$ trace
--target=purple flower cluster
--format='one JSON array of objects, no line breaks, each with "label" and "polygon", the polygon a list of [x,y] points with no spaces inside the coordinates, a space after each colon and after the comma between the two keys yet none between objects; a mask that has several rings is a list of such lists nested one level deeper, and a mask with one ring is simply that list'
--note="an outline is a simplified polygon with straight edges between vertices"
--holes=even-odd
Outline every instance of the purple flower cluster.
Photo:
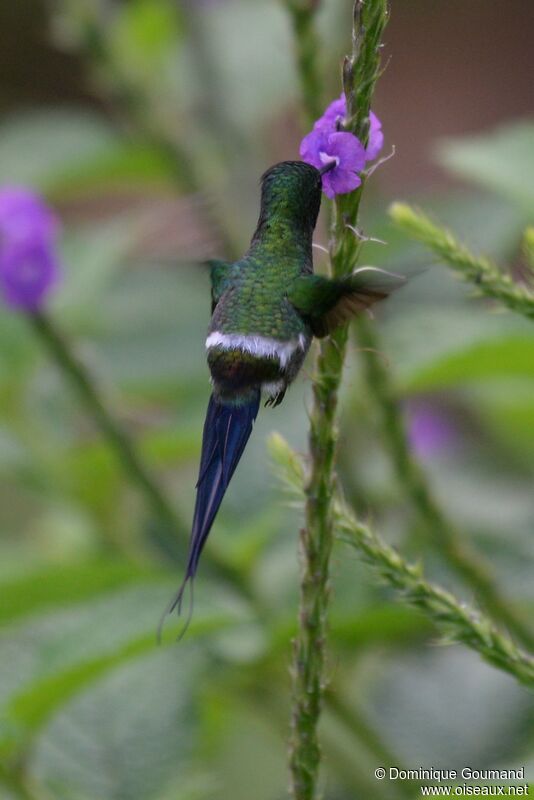
[{"label": "purple flower cluster", "polygon": [[29,189],[15,186],[5,186],[0,189],[0,292],[5,303],[12,308],[29,312],[34,312],[40,309],[49,293],[58,281],[60,271],[56,245],[59,225],[56,217],[39,196]]},{"label": "purple flower cluster", "polygon": [[333,161],[336,165],[322,176],[323,190],[328,197],[351,192],[361,184],[359,174],[364,168],[367,161],[374,160],[382,148],[384,139],[380,121],[373,112],[370,112],[369,144],[365,149],[359,139],[353,134],[340,129],[346,118],[346,96],[343,94],[328,106],[323,115],[315,122],[313,130],[302,139],[300,153],[302,160],[320,169]]}]

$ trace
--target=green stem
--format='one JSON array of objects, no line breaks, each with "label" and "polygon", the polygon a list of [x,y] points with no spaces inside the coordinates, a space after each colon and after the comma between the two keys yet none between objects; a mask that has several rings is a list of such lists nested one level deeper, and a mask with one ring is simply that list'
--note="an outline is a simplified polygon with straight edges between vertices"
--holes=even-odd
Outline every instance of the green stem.
[{"label": "green stem", "polygon": [[[290,763],[293,797],[297,800],[314,800],[317,796],[317,783],[321,754],[317,730],[325,684],[325,648],[329,594],[329,565],[333,542],[333,512],[332,499],[335,482],[335,452],[336,448],[338,391],[341,381],[348,331],[344,326],[321,343],[315,373],[309,435],[310,469],[306,487],[305,526],[300,536],[301,577],[298,631],[294,644],[292,733],[290,745]],[[368,134],[368,119],[372,93],[379,72],[381,36],[387,20],[387,0],[357,0],[354,7],[353,52],[345,61],[343,74],[349,121],[347,127],[366,142]],[[359,243],[349,226],[356,226],[362,191],[361,186],[358,191],[336,200],[330,255],[332,274],[338,276],[351,271],[359,256]],[[311,105],[307,110],[310,117],[316,110]]]},{"label": "green stem", "polygon": [[474,591],[481,602],[493,616],[501,622],[529,649],[534,648],[534,634],[502,596],[495,584],[489,567],[484,564],[480,555],[471,549],[464,535],[459,532],[447,518],[435,499],[422,470],[410,451],[397,399],[386,367],[379,355],[380,345],[375,329],[364,316],[356,321],[358,341],[362,348],[361,355],[364,365],[367,384],[373,403],[381,415],[384,439],[389,450],[397,478],[405,493],[411,500],[428,534],[428,542],[443,555],[454,570]]},{"label": "green stem", "polygon": [[46,346],[60,368],[72,384],[105,438],[113,449],[131,481],[144,495],[155,516],[165,523],[171,537],[174,550],[176,536],[184,538],[188,533],[186,528],[155,482],[153,477],[145,467],[126,431],[122,427],[107,408],[87,371],[74,355],[66,339],[59,333],[50,319],[42,313],[36,313],[29,318],[37,334]]},{"label": "green stem", "polygon": [[318,55],[320,51],[320,43],[316,25],[316,17],[320,4],[320,0],[285,0],[285,4],[290,14],[293,28],[293,36],[295,47],[295,53],[303,107],[306,125],[311,126],[321,115],[323,111],[322,101],[323,97],[321,74],[318,61]]},{"label": "green stem", "polygon": [[530,687],[534,686],[534,659],[519,649],[509,637],[500,633],[490,620],[440,587],[426,581],[423,577],[420,565],[409,564],[391,547],[382,540],[366,526],[356,520],[340,501],[336,508],[336,527],[340,532],[341,538],[357,550],[374,569],[392,586],[403,594],[409,603],[424,611],[449,640],[463,643],[480,654],[484,660],[515,677],[520,682]]},{"label": "green stem", "polygon": [[[351,743],[351,750],[340,746],[339,738],[331,735],[326,729],[323,734],[323,743],[324,751],[332,772],[336,777],[336,784],[342,785],[351,792],[350,797],[371,797],[375,800],[391,800],[391,794],[386,787],[381,785],[372,777],[372,773],[362,770],[354,757],[352,750],[353,745],[360,745],[360,739],[355,737],[355,741]],[[274,723],[282,736],[285,732],[286,708],[279,694],[263,689],[260,693],[255,685],[247,694],[248,704],[256,707],[270,723]],[[265,687],[274,685],[275,675],[273,680],[266,678]],[[241,685],[238,691],[242,691]],[[395,788],[400,789],[399,784]]]}]

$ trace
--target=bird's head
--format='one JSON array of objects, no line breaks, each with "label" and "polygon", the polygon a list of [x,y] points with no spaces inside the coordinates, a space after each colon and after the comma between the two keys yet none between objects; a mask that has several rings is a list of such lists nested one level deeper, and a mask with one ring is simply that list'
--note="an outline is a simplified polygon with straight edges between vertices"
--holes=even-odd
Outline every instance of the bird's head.
[{"label": "bird's head", "polygon": [[301,161],[286,161],[274,165],[265,172],[261,179],[262,192],[260,220],[266,216],[282,216],[305,228],[314,229],[320,208],[321,198],[321,173],[313,166]]}]

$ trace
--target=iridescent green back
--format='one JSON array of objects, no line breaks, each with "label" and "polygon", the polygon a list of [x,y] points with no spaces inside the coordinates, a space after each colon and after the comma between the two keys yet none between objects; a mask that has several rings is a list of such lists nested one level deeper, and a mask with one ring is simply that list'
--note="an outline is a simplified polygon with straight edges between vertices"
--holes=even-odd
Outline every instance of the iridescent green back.
[{"label": "iridescent green back", "polygon": [[[312,239],[321,200],[321,178],[316,168],[302,162],[283,162],[270,169],[262,178],[262,200],[259,221],[248,251],[242,259],[234,263],[223,278],[218,278],[221,294],[213,315],[210,332],[254,334],[282,339],[292,339],[307,331],[307,325],[286,298],[294,279],[313,272]],[[218,296],[218,287],[214,286],[214,294]]]}]

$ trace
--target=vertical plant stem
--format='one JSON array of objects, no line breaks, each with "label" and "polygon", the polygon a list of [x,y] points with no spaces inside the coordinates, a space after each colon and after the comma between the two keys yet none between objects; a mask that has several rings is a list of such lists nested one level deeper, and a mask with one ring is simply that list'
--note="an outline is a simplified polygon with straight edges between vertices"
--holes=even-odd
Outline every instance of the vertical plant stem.
[{"label": "vertical plant stem", "polygon": [[362,317],[356,321],[358,341],[362,349],[361,356],[363,360],[367,384],[373,403],[381,415],[384,440],[389,451],[398,480],[406,495],[410,498],[428,534],[428,541],[447,561],[464,582],[471,587],[480,601],[492,615],[502,623],[527,647],[532,648],[534,644],[534,634],[501,594],[495,584],[490,570],[479,554],[473,552],[468,543],[443,512],[434,497],[423,472],[410,451],[397,399],[386,367],[379,355],[380,343],[373,327],[366,318]]},{"label": "vertical plant stem", "polygon": [[297,70],[300,83],[302,102],[306,125],[311,125],[321,114],[323,110],[322,99],[323,101],[322,83],[319,64],[320,42],[316,27],[316,16],[320,6],[320,0],[286,0],[286,5],[291,17],[293,29]]},{"label": "vertical plant stem", "polygon": [[176,536],[183,537],[187,535],[186,529],[170,504],[165,497],[144,465],[128,435],[108,409],[88,373],[72,352],[66,339],[61,336],[50,319],[42,313],[36,313],[29,318],[36,332],[60,368],[77,392],[91,416],[114,451],[131,481],[144,495],[155,516],[164,522],[172,534],[173,544]]},{"label": "vertical plant stem", "polygon": [[[298,629],[294,645],[292,735],[290,745],[290,763],[293,797],[297,800],[314,800],[318,795],[317,783],[321,755],[317,729],[325,686],[325,647],[329,593],[329,565],[333,542],[333,507],[335,452],[336,448],[338,391],[341,380],[348,333],[346,325],[321,343],[316,365],[310,419],[309,449],[310,469],[306,487],[305,526],[300,535],[301,565],[301,581]],[[352,54],[344,60],[343,81],[347,102],[348,122],[346,127],[366,143],[368,136],[370,102],[379,71],[380,59],[379,48],[388,13],[386,0],[356,0],[354,9]],[[356,226],[363,185],[358,190],[336,200],[330,251],[331,274],[339,276],[352,270],[358,259],[360,243],[348,226]]]},{"label": "vertical plant stem", "polygon": [[[339,738],[326,730],[323,736],[324,750],[332,769],[336,774],[338,783],[346,788],[352,798],[366,798],[371,797],[375,800],[392,800],[390,788],[382,785],[386,782],[378,782],[373,778],[372,773],[361,770],[360,765],[354,756],[352,748],[360,753],[362,743],[358,736],[354,736],[350,750],[341,746]],[[254,706],[272,725],[273,721],[282,736],[286,729],[286,707],[277,692],[263,689],[260,693],[256,687],[246,695],[248,706]],[[409,782],[399,781],[393,790],[398,790],[399,800],[408,796],[401,785]],[[266,678],[265,686],[275,685]],[[413,791],[409,799],[413,800]],[[377,763],[386,763],[379,760]],[[401,762],[395,761],[395,765]]]}]

